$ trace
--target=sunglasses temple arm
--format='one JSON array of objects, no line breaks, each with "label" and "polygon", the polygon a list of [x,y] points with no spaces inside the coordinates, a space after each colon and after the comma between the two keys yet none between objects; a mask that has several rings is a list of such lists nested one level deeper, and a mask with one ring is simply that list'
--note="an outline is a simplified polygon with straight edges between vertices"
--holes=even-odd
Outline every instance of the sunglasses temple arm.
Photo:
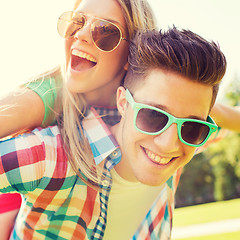
[{"label": "sunglasses temple arm", "polygon": [[126,93],[126,98],[130,105],[133,106],[134,106],[135,102],[129,90],[127,89],[126,88],[126,92],[125,95]]},{"label": "sunglasses temple arm", "polygon": [[218,126],[217,129],[217,131],[216,132],[213,140],[215,140],[217,137],[221,129],[222,128]]}]

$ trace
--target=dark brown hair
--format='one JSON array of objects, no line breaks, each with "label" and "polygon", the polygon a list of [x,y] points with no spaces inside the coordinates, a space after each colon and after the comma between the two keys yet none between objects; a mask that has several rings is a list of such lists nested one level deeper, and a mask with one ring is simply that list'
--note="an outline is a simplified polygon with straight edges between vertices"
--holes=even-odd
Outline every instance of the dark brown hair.
[{"label": "dark brown hair", "polygon": [[143,80],[148,75],[149,71],[155,68],[173,72],[180,75],[197,82],[211,86],[213,86],[213,93],[211,107],[213,106],[218,92],[219,85],[226,71],[226,60],[224,55],[217,44],[206,40],[189,30],[178,30],[175,26],[165,31],[149,31],[139,32],[132,43],[130,44],[129,69],[124,81],[124,86],[131,89],[136,86],[138,79]]}]

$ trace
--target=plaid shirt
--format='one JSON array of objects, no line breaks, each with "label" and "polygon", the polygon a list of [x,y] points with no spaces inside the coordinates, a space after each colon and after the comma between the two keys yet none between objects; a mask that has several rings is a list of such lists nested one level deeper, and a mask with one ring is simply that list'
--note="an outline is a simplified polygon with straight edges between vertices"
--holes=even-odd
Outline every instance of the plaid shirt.
[{"label": "plaid shirt", "polygon": [[[110,180],[103,180],[101,184],[101,189],[99,192],[86,185],[75,173],[67,160],[67,157],[63,149],[63,143],[57,126],[50,127],[45,129],[36,129],[31,133],[1,142],[0,147],[0,192],[19,192],[23,194],[23,203],[15,225],[11,239],[103,239],[106,224],[108,200],[112,184],[110,170],[121,160],[121,154],[118,146],[114,138],[98,114],[92,109],[88,120],[83,120],[83,125],[93,153],[96,163],[105,162],[105,167]],[[139,227],[136,231],[132,239],[162,239],[160,240],[170,239],[172,224],[172,217],[174,206],[174,197],[180,174],[179,170],[167,182]]]}]

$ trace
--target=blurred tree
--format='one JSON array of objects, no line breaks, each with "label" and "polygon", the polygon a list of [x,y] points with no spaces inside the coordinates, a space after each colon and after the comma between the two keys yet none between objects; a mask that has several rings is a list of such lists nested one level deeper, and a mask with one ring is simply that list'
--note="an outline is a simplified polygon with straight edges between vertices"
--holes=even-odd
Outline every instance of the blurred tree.
[{"label": "blurred tree", "polygon": [[214,178],[214,196],[215,200],[222,200],[229,199],[240,196],[240,190],[239,192],[240,184],[240,142],[240,134],[235,133],[231,133],[218,143],[213,145],[207,149],[204,155],[209,161],[212,167]]},{"label": "blurred tree", "polygon": [[212,167],[208,159],[206,158],[204,153],[200,153],[195,156],[184,168],[183,173],[180,180],[178,189],[176,195],[176,207],[180,207],[209,202],[214,201],[213,191],[214,187],[214,176],[212,171]]}]

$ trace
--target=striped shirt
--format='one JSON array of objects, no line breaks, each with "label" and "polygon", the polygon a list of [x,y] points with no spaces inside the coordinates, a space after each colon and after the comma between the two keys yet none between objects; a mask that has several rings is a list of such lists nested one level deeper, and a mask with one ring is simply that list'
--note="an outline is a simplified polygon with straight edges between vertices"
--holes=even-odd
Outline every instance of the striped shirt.
[{"label": "striped shirt", "polygon": [[[31,133],[22,135],[16,138],[4,141],[0,143],[0,192],[19,192],[23,194],[23,203],[18,216],[11,239],[104,239],[104,231],[106,227],[107,212],[108,200],[112,184],[110,170],[121,160],[121,153],[117,143],[107,127],[93,108],[88,117],[89,119],[82,122],[93,153],[95,160],[97,164],[104,161],[108,176],[110,180],[103,179],[100,185],[101,189],[97,191],[86,185],[75,173],[72,169],[63,148],[63,143],[57,126],[50,127],[45,129],[38,128]],[[174,206],[174,196],[181,171],[179,171],[166,182],[164,187],[150,209],[132,238],[133,239],[170,239],[172,224],[172,217]]]}]

